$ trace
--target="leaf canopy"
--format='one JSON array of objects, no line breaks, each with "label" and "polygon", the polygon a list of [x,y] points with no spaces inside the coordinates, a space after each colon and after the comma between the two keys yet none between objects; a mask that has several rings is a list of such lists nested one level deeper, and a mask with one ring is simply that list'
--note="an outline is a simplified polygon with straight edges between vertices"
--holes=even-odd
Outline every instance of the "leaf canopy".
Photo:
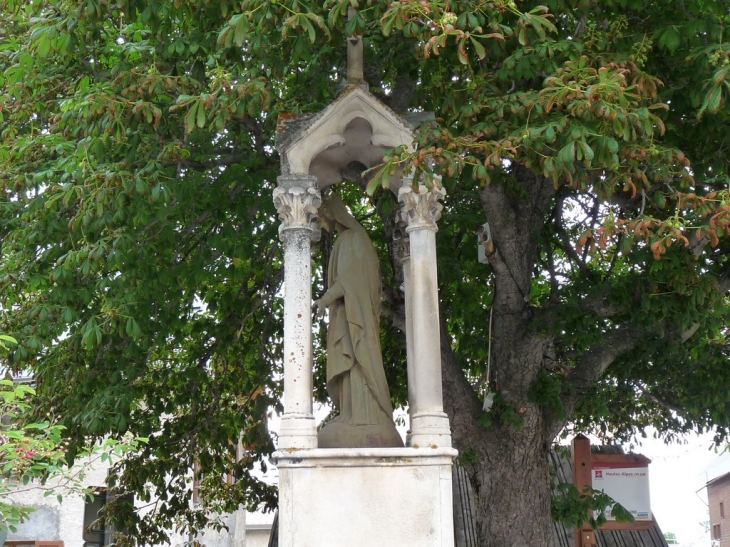
[{"label": "leaf canopy", "polygon": [[[518,418],[542,412],[548,442],[568,422],[623,440],[652,424],[665,434],[712,428],[723,442],[730,426],[726,359],[729,213],[728,168],[730,43],[726,40],[727,11],[720,1],[619,0],[369,1],[169,0],[0,0],[0,239],[0,330],[19,340],[9,363],[35,371],[40,415],[53,408],[67,429],[70,459],[91,438],[132,434],[150,439],[119,467],[118,484],[145,499],[166,491],[157,513],[121,515],[133,534],[154,543],[181,517],[190,528],[203,524],[205,510],[275,504],[275,491],[253,478],[274,447],[266,426],[269,407],[280,408],[282,254],[271,196],[279,169],[274,143],[278,115],[319,112],[337,96],[346,67],[345,37],[360,33],[365,39],[365,76],[372,92],[396,111],[435,112],[436,121],[420,126],[415,153],[396,148],[385,156],[382,174],[404,166],[429,185],[435,171],[448,192],[438,238],[441,311],[453,356],[476,401],[488,386],[501,392],[502,407]],[[387,299],[384,350],[395,401],[405,403],[404,341],[395,328],[404,308],[390,242],[396,203],[382,186],[389,177],[372,173],[369,202],[351,188],[342,191],[380,245]],[[498,251],[490,260],[491,268],[477,262],[474,228],[488,219]],[[204,508],[191,506],[186,476],[197,462],[210,500]],[[514,352],[520,332],[540,347],[518,377]],[[317,397],[323,398],[323,348],[317,342]],[[510,425],[494,416],[480,421],[511,432]],[[224,472],[237,478],[236,486],[217,480]],[[507,317],[521,318],[518,328],[509,327]],[[239,439],[246,455],[235,461]],[[465,399],[448,395],[447,407]],[[487,435],[474,421],[474,434]]]}]

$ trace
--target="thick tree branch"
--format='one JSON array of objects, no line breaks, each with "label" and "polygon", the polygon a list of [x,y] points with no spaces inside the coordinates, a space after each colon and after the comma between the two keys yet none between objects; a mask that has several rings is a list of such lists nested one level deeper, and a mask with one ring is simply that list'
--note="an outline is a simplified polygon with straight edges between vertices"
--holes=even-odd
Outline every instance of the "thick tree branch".
[{"label": "thick tree branch", "polygon": [[482,405],[477,395],[465,375],[451,346],[451,337],[447,329],[442,312],[440,329],[442,374],[444,410],[449,416],[454,446],[463,450],[472,444],[474,431],[479,427],[476,419],[482,409]]},{"label": "thick tree branch", "polygon": [[[654,334],[650,331],[636,328],[629,324],[625,324],[604,334],[602,342],[591,347],[579,358],[576,367],[566,376],[566,384],[572,387],[570,394],[563,396],[563,405],[567,415],[570,416],[578,401],[585,396],[588,391],[603,375],[611,364],[623,355],[634,349],[642,342]],[[548,423],[547,428],[548,435],[557,435],[564,425],[564,420],[556,417]]]},{"label": "thick tree branch", "polygon": [[387,98],[386,103],[390,108],[399,113],[403,113],[407,111],[410,105],[414,93],[416,89],[416,82],[406,73],[402,73],[397,79],[392,94]]},{"label": "thick tree branch", "polygon": [[[730,270],[727,270],[718,280],[718,291],[722,296],[730,290]],[[689,328],[679,334],[681,341],[684,343],[696,333],[700,326],[700,322],[694,322]]]},{"label": "thick tree branch", "polygon": [[261,125],[258,120],[249,116],[242,117],[234,117],[233,119],[239,122],[251,132],[253,145],[257,153],[262,156],[266,156],[265,145],[266,140]]},{"label": "thick tree branch", "polygon": [[647,400],[671,412],[681,415],[685,413],[684,409],[660,399],[648,391],[645,387],[640,385],[636,382],[632,383],[634,388],[641,392],[643,396],[645,396]]},{"label": "thick tree branch", "polygon": [[585,261],[572,246],[569,236],[563,227],[563,206],[565,199],[564,197],[559,197],[556,202],[552,217],[554,230],[559,239],[558,245],[561,249],[578,267],[581,272],[589,278],[593,278],[594,274],[588,269]]},{"label": "thick tree branch", "polygon": [[[584,311],[593,313],[601,318],[608,318],[613,317],[625,311],[624,307],[612,303],[609,298],[609,289],[607,288],[592,295],[586,296],[579,301],[578,307]],[[534,310],[534,319],[539,322],[545,324],[549,324],[557,321],[559,315],[566,305],[561,302],[555,302],[553,301],[544,307]]]},{"label": "thick tree branch", "polygon": [[384,283],[382,288],[383,292],[383,298],[388,305],[386,306],[381,306],[381,317],[387,318],[392,324],[395,327],[403,333],[406,334],[405,309],[405,302],[403,297],[400,292]]},{"label": "thick tree branch", "polygon": [[730,288],[730,270],[726,270],[720,277],[718,280],[718,289],[720,294],[726,294]]},{"label": "thick tree branch", "polygon": [[194,169],[206,169],[243,163],[248,160],[250,156],[238,154],[232,154],[232,155],[215,158],[207,161],[187,160],[178,160],[178,161],[165,164],[168,167],[177,166]]},{"label": "thick tree branch", "polygon": [[387,306],[381,306],[381,317],[388,319],[394,327],[395,327],[403,333],[407,332],[406,331],[406,324],[404,315],[391,308]]},{"label": "thick tree branch", "polygon": [[573,386],[579,392],[584,392],[594,384],[614,361],[622,355],[635,348],[638,343],[646,339],[651,333],[645,330],[638,330],[629,325],[624,325],[604,334],[602,342],[592,347],[580,358],[576,367],[567,377],[567,382]]},{"label": "thick tree branch", "polygon": [[366,82],[370,88],[381,89],[383,86],[382,81],[379,75],[379,66],[371,63],[365,63],[364,68],[364,73],[363,75]]},{"label": "thick tree branch", "polygon": [[611,302],[608,297],[608,291],[602,292],[604,291],[588,296],[580,300],[580,307],[583,309],[594,313],[601,318],[607,318],[612,317],[624,311],[624,308]]},{"label": "thick tree branch", "polygon": [[550,281],[550,295],[551,299],[557,298],[559,290],[559,284],[556,271],[553,251],[552,246],[548,245],[546,250],[547,260],[547,265]]},{"label": "thick tree branch", "polygon": [[[489,224],[496,251],[490,258],[490,263],[495,270],[499,283],[508,293],[516,292],[521,294],[521,300],[529,296],[533,266],[538,256],[537,245],[532,235],[542,232],[552,199],[555,194],[554,186],[549,180],[518,164],[513,164],[510,168],[510,172],[520,190],[500,184],[487,185],[480,193],[481,205]],[[523,307],[525,302],[512,304]]]},{"label": "thick tree branch", "polygon": [[689,247],[695,259],[699,258],[704,250],[710,242],[711,238],[704,232],[700,237],[700,230],[693,230],[686,236],[689,241]]}]

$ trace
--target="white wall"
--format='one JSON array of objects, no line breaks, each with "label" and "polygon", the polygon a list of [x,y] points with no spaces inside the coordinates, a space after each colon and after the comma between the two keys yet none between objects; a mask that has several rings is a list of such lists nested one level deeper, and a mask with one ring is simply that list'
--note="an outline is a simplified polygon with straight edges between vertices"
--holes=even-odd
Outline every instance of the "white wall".
[{"label": "white wall", "polygon": [[[57,483],[43,486],[33,483],[26,486],[19,485],[18,490],[6,497],[10,502],[27,507],[32,507],[37,510],[30,514],[30,519],[19,526],[16,532],[9,532],[7,540],[63,541],[65,547],[83,547],[84,541],[82,535],[85,503],[83,497],[78,494],[64,495],[63,502],[59,503],[55,494],[46,496],[46,492],[55,487],[57,493],[64,494],[64,490],[61,485]],[[89,461],[80,467],[85,475],[82,484],[86,486],[104,486],[107,473],[107,465],[99,463],[92,465]]]},{"label": "white wall", "polygon": [[[62,503],[58,502],[56,495],[44,495],[52,488],[57,488],[56,493],[64,493],[63,488],[57,483],[44,486],[32,483],[26,486],[19,485],[17,491],[7,496],[6,500],[19,505],[35,508],[27,521],[18,526],[16,532],[9,532],[7,541],[29,540],[36,541],[64,541],[64,547],[83,547],[84,541],[82,535],[84,519],[85,501],[80,494],[64,495]],[[230,531],[217,532],[213,530],[207,530],[196,538],[204,547],[255,547],[268,545],[269,530],[256,530],[251,543],[247,543],[246,534],[246,512],[242,510],[228,516],[226,523]],[[96,458],[94,463],[87,461],[81,467],[84,474],[82,484],[89,487],[104,486],[109,466]],[[182,546],[188,543],[188,537],[171,531],[170,538],[170,546]]]}]

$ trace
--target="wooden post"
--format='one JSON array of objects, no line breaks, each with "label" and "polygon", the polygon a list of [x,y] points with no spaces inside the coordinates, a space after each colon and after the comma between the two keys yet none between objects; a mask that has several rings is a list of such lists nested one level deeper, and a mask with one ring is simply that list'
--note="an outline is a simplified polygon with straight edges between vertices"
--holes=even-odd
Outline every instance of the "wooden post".
[{"label": "wooden post", "polygon": [[585,530],[587,529],[580,530],[579,528],[576,532],[576,538],[577,542],[580,542],[580,547],[597,547],[597,543],[595,533],[592,529]]},{"label": "wooden post", "polygon": [[[573,467],[573,481],[574,485],[582,495],[586,487],[592,487],[591,460],[591,450],[590,441],[586,436],[579,434],[573,440],[572,445]],[[575,534],[575,547],[587,547],[596,545],[595,534],[590,528],[586,529],[576,529]]]}]

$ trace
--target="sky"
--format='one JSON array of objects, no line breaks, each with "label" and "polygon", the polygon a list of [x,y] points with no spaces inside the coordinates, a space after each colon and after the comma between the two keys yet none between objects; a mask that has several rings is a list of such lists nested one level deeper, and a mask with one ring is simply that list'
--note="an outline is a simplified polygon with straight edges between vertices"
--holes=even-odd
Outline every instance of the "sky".
[{"label": "sky", "polygon": [[665,444],[661,441],[651,438],[642,440],[642,445],[635,448],[633,452],[642,454],[652,460],[649,468],[651,505],[654,516],[662,531],[675,533],[678,541],[684,547],[710,547],[710,539],[701,523],[709,520],[706,492],[704,486],[708,480],[730,470],[730,453],[720,454],[712,446],[712,435],[706,434],[701,436],[693,435],[685,437],[683,444]]}]

